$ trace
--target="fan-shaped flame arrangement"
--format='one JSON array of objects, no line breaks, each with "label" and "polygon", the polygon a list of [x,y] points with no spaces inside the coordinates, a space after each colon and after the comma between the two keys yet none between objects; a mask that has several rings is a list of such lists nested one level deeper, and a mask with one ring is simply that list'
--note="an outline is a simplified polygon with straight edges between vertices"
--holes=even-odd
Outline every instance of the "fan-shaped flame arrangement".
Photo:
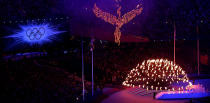
[{"label": "fan-shaped flame arrangement", "polygon": [[183,69],[178,65],[177,65],[172,61],[170,61],[166,59],[149,59],[144,61],[143,61],[141,65],[138,64],[136,67],[137,68],[133,68],[128,75],[125,80],[122,84],[125,86],[130,87],[136,87],[136,86],[144,88],[148,90],[186,90],[187,88],[183,86],[176,88],[169,86],[173,83],[181,83],[179,82],[185,83],[189,86],[193,85],[191,84],[193,83],[189,82],[189,77],[188,79],[187,75]]}]

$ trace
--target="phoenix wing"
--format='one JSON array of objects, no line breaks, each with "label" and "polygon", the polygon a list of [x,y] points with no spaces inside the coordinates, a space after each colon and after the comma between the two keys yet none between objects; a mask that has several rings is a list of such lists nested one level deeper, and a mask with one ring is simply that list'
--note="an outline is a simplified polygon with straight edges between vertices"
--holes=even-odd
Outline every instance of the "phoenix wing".
[{"label": "phoenix wing", "polygon": [[117,21],[117,17],[109,13],[103,11],[98,7],[97,6],[95,3],[93,10],[93,11],[96,16],[97,17],[102,19],[106,22],[111,23],[109,24],[115,25]]},{"label": "phoenix wing", "polygon": [[142,13],[143,7],[141,7],[143,6],[139,7],[139,4],[136,9],[134,9],[131,11],[127,13],[122,16],[121,22],[124,24],[128,23],[130,21],[138,15]]}]

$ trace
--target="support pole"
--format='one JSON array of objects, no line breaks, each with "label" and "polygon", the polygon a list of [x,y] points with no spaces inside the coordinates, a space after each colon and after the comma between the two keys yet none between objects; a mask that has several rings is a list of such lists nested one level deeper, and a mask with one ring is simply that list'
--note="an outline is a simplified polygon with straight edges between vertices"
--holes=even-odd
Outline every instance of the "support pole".
[{"label": "support pole", "polygon": [[84,76],[84,62],[83,58],[84,60],[83,53],[83,39],[81,43],[82,49],[82,79],[83,91],[82,90],[83,97],[83,101],[86,99],[84,98],[85,96],[85,89]]},{"label": "support pole", "polygon": [[174,62],[175,64],[175,59],[176,53],[175,55],[176,49],[176,26],[174,21]]},{"label": "support pole", "polygon": [[199,30],[198,26],[196,26],[197,40],[197,64],[198,74],[199,77],[200,73],[200,59],[199,56],[200,58],[199,47]]},{"label": "support pole", "polygon": [[93,68],[94,64],[93,66],[93,49],[92,51],[92,97],[94,94],[94,79]]},{"label": "support pole", "polygon": [[93,58],[94,59],[93,57],[94,45],[94,39],[91,39],[91,46],[92,60],[92,97],[94,94],[94,70],[93,72],[94,68]]}]

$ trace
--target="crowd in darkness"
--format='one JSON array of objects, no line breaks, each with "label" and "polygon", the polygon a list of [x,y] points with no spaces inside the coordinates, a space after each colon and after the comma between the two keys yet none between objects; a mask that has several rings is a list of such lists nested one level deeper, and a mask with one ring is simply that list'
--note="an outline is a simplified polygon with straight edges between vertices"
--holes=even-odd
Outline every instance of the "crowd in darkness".
[{"label": "crowd in darkness", "polygon": [[[10,61],[10,60],[1,64],[0,75],[1,81],[4,83],[1,85],[0,92],[0,97],[2,101],[4,100],[8,102],[19,103],[23,102],[32,103],[64,103],[69,102],[80,103],[82,100],[81,92],[82,88],[81,78],[79,77],[74,73],[69,72],[65,70],[51,65],[51,64],[55,64],[55,61],[47,61],[42,57],[38,57],[40,58],[31,58],[29,59],[25,58],[21,60],[15,61]],[[91,86],[89,81],[85,82],[86,87],[87,91]],[[48,62],[50,64],[45,64]],[[41,61],[45,61],[44,63]]]},{"label": "crowd in darkness", "polygon": [[[23,59],[16,60],[14,59],[7,60],[3,60],[0,65],[0,74],[2,81],[5,81],[3,86],[4,89],[1,88],[0,97],[5,97],[3,96],[14,98],[10,99],[15,101],[38,102],[44,102],[59,101],[66,102],[71,101],[80,102],[82,98],[82,89],[81,70],[82,66],[81,61],[81,47],[79,43],[78,46],[67,50],[69,52],[62,53],[60,49],[57,53],[53,50],[54,52],[46,50],[43,50],[48,53],[45,55],[30,58],[26,57],[19,57]],[[94,57],[94,81],[95,91],[102,91],[105,87],[109,86],[113,86],[122,87],[122,83],[129,72],[133,68],[144,60],[152,58],[166,58],[173,61],[173,51],[170,51],[170,48],[166,48],[165,43],[122,43],[119,47],[113,43],[101,43],[96,41],[94,44],[94,51],[93,49]],[[85,88],[87,94],[91,94],[91,67],[92,61],[90,47],[89,42],[84,42],[84,55],[85,77]],[[187,58],[188,54],[183,53],[179,47],[177,50],[177,63],[182,66],[186,73],[196,73],[193,67],[196,67],[196,65],[192,65],[194,61],[190,60],[192,58]],[[179,54],[184,54],[186,58],[180,58]]]}]

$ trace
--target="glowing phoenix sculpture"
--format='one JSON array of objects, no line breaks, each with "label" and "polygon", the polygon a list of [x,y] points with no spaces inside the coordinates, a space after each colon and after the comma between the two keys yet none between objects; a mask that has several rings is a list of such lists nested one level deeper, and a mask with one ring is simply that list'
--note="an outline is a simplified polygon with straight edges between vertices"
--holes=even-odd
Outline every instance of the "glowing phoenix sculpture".
[{"label": "glowing phoenix sculpture", "polygon": [[38,44],[41,45],[48,42],[51,42],[57,38],[56,35],[65,32],[63,31],[58,31],[56,27],[52,26],[49,24],[30,24],[28,25],[22,25],[20,26],[21,30],[17,31],[16,33],[9,36],[7,36],[7,38],[11,38],[15,39],[15,44],[21,43],[23,43],[21,44],[26,43],[30,45]]},{"label": "glowing phoenix sculpture", "polygon": [[121,6],[118,7],[117,11],[118,17],[115,16],[109,13],[103,11],[95,4],[93,8],[93,11],[96,16],[97,17],[102,19],[106,22],[107,22],[115,26],[116,27],[115,30],[114,34],[115,38],[115,42],[119,44],[117,45],[120,45],[120,41],[121,33],[120,29],[123,25],[127,23],[133,19],[138,15],[141,14],[143,9],[142,5],[137,5],[136,9],[132,10],[131,11],[127,13],[122,16],[121,15]]}]

